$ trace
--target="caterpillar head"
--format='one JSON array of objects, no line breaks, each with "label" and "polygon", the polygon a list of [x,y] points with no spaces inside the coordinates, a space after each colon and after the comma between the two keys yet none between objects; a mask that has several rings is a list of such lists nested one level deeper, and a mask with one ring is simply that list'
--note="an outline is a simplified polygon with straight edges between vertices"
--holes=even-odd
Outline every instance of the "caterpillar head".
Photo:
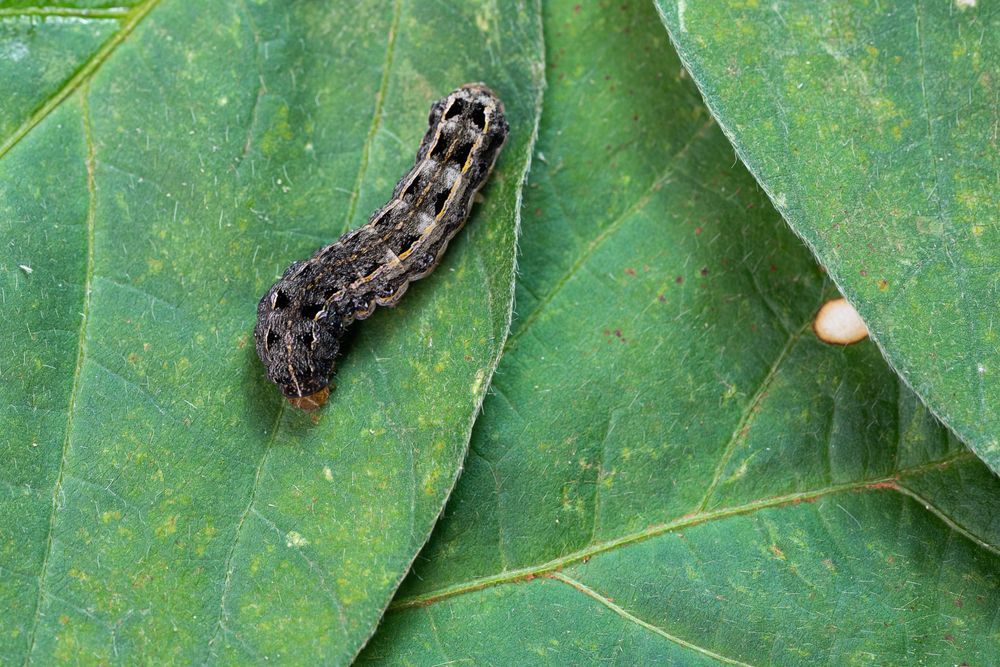
[{"label": "caterpillar head", "polygon": [[334,315],[325,311],[322,303],[309,298],[315,295],[301,288],[300,263],[296,263],[271,287],[258,304],[256,325],[254,335],[257,352],[266,369],[268,377],[295,406],[307,409],[318,407],[324,403],[329,392],[329,380],[339,347],[339,327],[332,319]]}]

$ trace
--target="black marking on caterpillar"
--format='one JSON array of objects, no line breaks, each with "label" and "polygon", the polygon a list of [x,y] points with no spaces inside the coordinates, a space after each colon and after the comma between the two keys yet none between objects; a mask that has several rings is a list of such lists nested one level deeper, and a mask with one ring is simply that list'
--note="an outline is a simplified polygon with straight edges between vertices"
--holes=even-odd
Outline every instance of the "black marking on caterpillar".
[{"label": "black marking on caterpillar", "polygon": [[509,132],[501,101],[483,84],[466,84],[431,106],[428,131],[421,142],[413,168],[398,182],[388,203],[375,211],[365,225],[348,232],[304,262],[294,262],[259,302],[254,336],[257,351],[270,379],[294,405],[308,409],[321,406],[329,393],[329,379],[344,333],[353,322],[368,317],[377,306],[395,306],[411,282],[430,274],[441,259],[451,238],[463,227],[469,217],[475,194],[484,185]]}]

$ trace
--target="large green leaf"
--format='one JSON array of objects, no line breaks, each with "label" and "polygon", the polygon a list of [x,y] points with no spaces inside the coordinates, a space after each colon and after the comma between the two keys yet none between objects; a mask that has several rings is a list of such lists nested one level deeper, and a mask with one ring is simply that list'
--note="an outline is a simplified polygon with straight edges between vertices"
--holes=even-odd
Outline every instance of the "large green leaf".
[{"label": "large green leaf", "polygon": [[[533,2],[467,3],[450,7],[420,3],[212,2],[152,1],[116,19],[116,31],[92,54],[43,22],[38,25],[39,62],[70,50],[94,65],[36,102],[4,99],[0,164],[0,295],[3,351],[0,372],[0,662],[169,663],[349,660],[364,642],[433,524],[455,477],[509,324],[520,188],[533,142],[543,76],[539,10]],[[398,308],[378,313],[361,326],[339,371],[332,401],[315,419],[292,410],[264,377],[251,338],[257,299],[285,267],[366,218],[412,161],[432,101],[469,80],[486,80],[505,100],[512,134],[482,206],[435,274],[414,287]],[[70,23],[106,31],[106,19],[80,15]],[[35,70],[24,68],[17,81],[25,91]],[[11,8],[1,21],[18,20]]]},{"label": "large green leaf", "polygon": [[792,227],[803,238],[861,314],[890,363],[942,419],[1000,474],[1000,334],[994,321],[1000,290],[998,87],[1000,75],[1000,11],[995,3],[969,0],[872,3],[865,0],[806,2],[657,2],[682,59],[738,152]]},{"label": "large green leaf", "polygon": [[1000,583],[1000,482],[933,418],[883,361],[872,342],[844,348],[819,343],[808,325],[819,304],[833,289],[738,161],[669,48],[650,4],[635,2],[546,6],[545,23],[549,81],[536,156],[526,194],[516,321],[491,392],[474,430],[470,458],[442,519],[363,657],[368,660],[415,664],[582,664],[606,660],[628,664],[723,662],[825,664],[916,662],[985,664],[995,654]]}]

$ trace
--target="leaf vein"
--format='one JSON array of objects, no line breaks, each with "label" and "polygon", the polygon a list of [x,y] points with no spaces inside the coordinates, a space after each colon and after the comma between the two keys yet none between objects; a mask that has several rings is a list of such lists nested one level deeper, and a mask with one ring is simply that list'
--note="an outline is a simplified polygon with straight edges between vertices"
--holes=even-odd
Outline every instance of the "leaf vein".
[{"label": "leaf vein", "polygon": [[[843,483],[750,501],[744,504],[691,514],[632,533],[584,548],[546,562],[484,576],[411,597],[394,601],[387,610],[393,612],[432,604],[445,599],[499,585],[526,581],[583,561],[600,554],[679,530],[736,516],[748,515],[763,510],[810,501],[836,494],[886,489],[906,494],[900,486],[899,479],[914,476],[977,458],[968,450],[918,466],[898,471],[892,476]],[[991,545],[985,545],[990,551],[1000,554],[1000,549]],[[973,541],[978,547],[985,544],[977,539]]]},{"label": "leaf vein", "polygon": [[666,161],[670,166],[656,178],[634,204],[625,210],[591,241],[565,273],[555,282],[550,290],[540,299],[515,332],[509,336],[504,350],[505,354],[513,350],[523,334],[530,329],[533,324],[564,287],[589,260],[600,246],[611,237],[635,214],[644,209],[657,191],[675,175],[674,163],[714,124],[715,120],[711,118],[692,135],[688,142]]},{"label": "leaf vein", "polygon": [[742,414],[718,463],[712,480],[709,484],[703,497],[697,508],[697,512],[704,512],[711,497],[719,483],[732,456],[737,448],[744,440],[754,416],[759,412],[758,408],[766,396],[780,369],[803,334],[809,327],[812,322],[808,321],[796,331],[791,332],[785,343]]},{"label": "leaf vein", "polygon": [[67,412],[66,429],[61,449],[60,461],[54,486],[45,548],[38,579],[38,593],[24,664],[28,664],[36,644],[37,632],[42,615],[42,603],[52,554],[55,530],[67,460],[73,432],[73,419],[76,413],[76,404],[79,397],[81,376],[87,349],[86,342],[91,302],[91,287],[94,271],[94,232],[96,209],[96,192],[94,171],[95,153],[87,96],[89,91],[85,85],[80,96],[81,112],[86,150],[86,168],[88,199],[86,223],[86,261],[83,288],[83,307],[78,337],[77,353],[72,379]]},{"label": "leaf vein", "polygon": [[212,638],[208,641],[208,651],[210,652],[221,631],[225,629],[232,633],[225,625],[227,617],[226,604],[232,585],[233,572],[232,563],[247,517],[251,513],[259,487],[262,474],[266,461],[274,443],[284,415],[287,402],[283,400],[277,411],[276,417],[271,430],[270,436],[256,469],[256,473],[247,504],[238,521],[231,546],[227,554],[224,564],[224,571],[225,575],[220,602],[219,616],[216,621]]},{"label": "leaf vein", "polygon": [[60,105],[66,98],[90,79],[117,48],[134,30],[137,26],[149,13],[158,4],[159,0],[148,0],[129,13],[118,31],[114,33],[66,83],[43,103],[40,107],[9,136],[0,143],[0,159],[8,152]]},{"label": "leaf vein", "polygon": [[37,6],[35,7],[20,7],[0,8],[0,19],[10,17],[14,18],[25,17],[61,17],[91,19],[121,19],[126,17],[133,11],[132,7],[89,8],[64,6]]},{"label": "leaf vein", "polygon": [[603,605],[626,620],[631,622],[682,647],[727,664],[749,667],[751,666],[747,663],[724,656],[680,638],[636,616],[593,589],[578,581],[559,572],[551,572],[548,577],[566,584]]},{"label": "leaf vein", "polygon": [[350,229],[357,208],[361,186],[368,169],[370,152],[375,137],[381,125],[383,109],[392,67],[401,11],[401,0],[395,0],[393,7],[393,14],[389,29],[385,58],[380,86],[376,96],[375,107],[370,128],[362,149],[361,160],[357,176],[342,228],[342,233]]}]

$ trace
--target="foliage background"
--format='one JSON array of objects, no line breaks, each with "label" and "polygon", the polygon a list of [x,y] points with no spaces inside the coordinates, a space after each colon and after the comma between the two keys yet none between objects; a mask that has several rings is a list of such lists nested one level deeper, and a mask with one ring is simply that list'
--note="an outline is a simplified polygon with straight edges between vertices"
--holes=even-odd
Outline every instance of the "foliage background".
[{"label": "foliage background", "polygon": [[[0,2],[0,226],[9,242],[0,251],[0,421],[0,600],[0,661],[15,663],[350,661],[382,622],[360,660],[408,664],[613,661],[742,664],[988,662],[1000,636],[1000,485],[995,474],[995,339],[990,312],[997,293],[996,162],[996,10],[985,3],[811,6],[624,2],[241,2],[29,3]],[[485,200],[441,267],[402,302],[357,329],[330,404],[314,419],[284,409],[248,346],[255,301],[285,265],[363,221],[409,165],[430,101],[467,80],[486,80],[505,99],[513,133]],[[842,349],[817,342],[809,326],[819,303],[838,294],[831,276],[860,309],[878,339]],[[463,465],[464,469],[429,543],[423,546]],[[952,425],[974,452],[937,421],[923,401]]]}]

